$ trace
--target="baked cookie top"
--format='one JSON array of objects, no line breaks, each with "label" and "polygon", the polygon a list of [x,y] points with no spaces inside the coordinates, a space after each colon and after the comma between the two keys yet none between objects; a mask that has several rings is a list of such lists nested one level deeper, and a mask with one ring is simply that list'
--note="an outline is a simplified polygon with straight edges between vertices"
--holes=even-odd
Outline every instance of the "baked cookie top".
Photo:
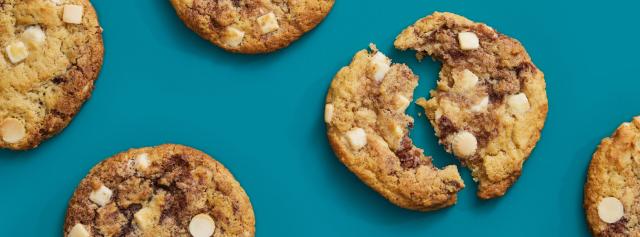
[{"label": "baked cookie top", "polygon": [[228,170],[221,164],[204,153],[189,147],[178,145],[162,145],[160,146],[129,150],[101,162],[90,170],[89,174],[81,181],[69,203],[64,226],[64,235],[70,237],[105,236],[190,236],[196,237],[221,236],[233,236],[252,237],[255,233],[255,221],[252,206],[246,193]]},{"label": "baked cookie top", "polygon": [[187,26],[205,39],[228,51],[250,54],[271,52],[286,47],[305,33],[311,30],[325,18],[334,4],[334,0],[199,0],[170,0],[178,15]]},{"label": "baked cookie top", "polygon": [[59,132],[66,127],[85,101],[89,98],[103,61],[102,29],[99,25],[95,11],[88,0],[2,0],[0,4],[0,75],[0,147],[18,150],[35,148],[44,140]]},{"label": "baked cookie top", "polygon": [[380,52],[372,45],[372,51],[362,50],[355,55],[350,65],[342,68],[333,79],[326,98],[325,117],[328,138],[334,151],[342,163],[366,184],[396,205],[408,209],[424,211],[437,209],[455,204],[458,191],[465,187],[455,166],[451,165],[441,169],[434,167],[431,157],[425,156],[423,150],[414,146],[409,136],[409,129],[413,127],[413,119],[404,113],[413,97],[413,92],[418,83],[418,77],[404,64],[392,64],[390,59]]},{"label": "baked cookie top", "polygon": [[470,168],[474,178],[479,184],[477,196],[486,199],[502,196],[521,174],[523,164],[539,139],[547,114],[547,99],[543,74],[532,62],[524,47],[516,40],[499,33],[489,26],[471,21],[455,14],[437,12],[420,20],[400,33],[395,42],[395,47],[401,50],[411,49],[416,51],[419,60],[428,55],[442,62],[437,89],[431,92],[431,97],[428,101],[422,98],[416,102],[425,108],[427,116],[434,127],[440,142],[466,166]]},{"label": "baked cookie top", "polygon": [[603,139],[593,156],[588,171],[584,192],[584,206],[587,220],[594,236],[640,236],[640,117],[635,117],[631,123],[625,123],[618,127],[611,137]]}]

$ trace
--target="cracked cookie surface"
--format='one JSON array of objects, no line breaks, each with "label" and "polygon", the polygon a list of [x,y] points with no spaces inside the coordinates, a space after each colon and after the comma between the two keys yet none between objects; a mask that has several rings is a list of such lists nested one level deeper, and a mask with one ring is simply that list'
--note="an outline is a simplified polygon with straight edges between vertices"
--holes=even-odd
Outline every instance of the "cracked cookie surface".
[{"label": "cracked cookie surface", "polygon": [[591,161],[584,190],[584,205],[586,217],[594,236],[640,236],[640,117],[635,117],[632,122],[620,125],[612,136],[602,140]]},{"label": "cracked cookie surface", "polygon": [[236,236],[251,237],[255,235],[255,221],[252,206],[246,193],[228,170],[221,164],[204,153],[189,147],[178,145],[162,145],[160,146],[129,150],[107,159],[96,165],[80,183],[69,203],[64,228],[64,236]]},{"label": "cracked cookie surface", "polygon": [[437,89],[432,91],[430,100],[421,98],[416,102],[423,107],[442,145],[472,171],[472,175],[478,183],[478,197],[486,199],[502,196],[514,183],[520,175],[524,163],[539,139],[546,117],[548,106],[543,73],[534,65],[524,47],[516,40],[499,33],[489,26],[471,21],[455,14],[438,12],[421,19],[398,35],[394,44],[397,49],[404,50],[411,49],[417,51],[418,60],[428,55],[442,62]]},{"label": "cracked cookie surface", "polygon": [[170,0],[176,10],[177,14],[188,27],[204,38],[227,51],[250,54],[271,52],[286,47],[305,33],[311,30],[325,18],[334,4],[334,0]]},{"label": "cracked cookie surface", "polygon": [[441,169],[434,167],[431,158],[423,154],[423,150],[414,146],[409,136],[409,130],[413,125],[413,118],[403,113],[413,98],[413,92],[418,83],[418,77],[404,64],[392,64],[390,60],[372,45],[372,53],[366,50],[358,51],[349,66],[344,67],[337,73],[332,82],[326,98],[325,117],[328,138],[335,153],[343,164],[366,184],[396,205],[408,209],[424,211],[434,210],[455,204],[458,192],[464,185],[455,166],[451,165]]},{"label": "cracked cookie surface", "polygon": [[0,0],[0,86],[0,147],[18,150],[35,148],[44,140],[58,133],[66,127],[84,103],[90,96],[103,61],[102,29],[99,25],[97,16],[90,2],[86,0]]}]

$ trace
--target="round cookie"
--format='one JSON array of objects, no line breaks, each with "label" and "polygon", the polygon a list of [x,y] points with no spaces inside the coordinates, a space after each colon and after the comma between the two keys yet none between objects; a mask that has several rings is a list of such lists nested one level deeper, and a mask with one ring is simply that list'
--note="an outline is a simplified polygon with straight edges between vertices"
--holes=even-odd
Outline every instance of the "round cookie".
[{"label": "round cookie", "polygon": [[372,51],[362,50],[355,55],[350,65],[342,68],[333,79],[326,98],[325,117],[328,138],[335,153],[343,164],[366,184],[396,205],[409,209],[423,211],[434,210],[456,204],[457,192],[465,186],[455,166],[451,165],[441,169],[434,167],[431,157],[425,156],[423,150],[414,146],[408,132],[413,126],[413,119],[404,113],[413,97],[413,92],[418,83],[418,77],[404,64],[392,64],[390,59],[380,52],[372,45]]},{"label": "round cookie", "polygon": [[80,183],[70,200],[64,224],[64,236],[73,237],[102,236],[184,236],[207,237],[236,236],[251,237],[255,235],[255,219],[251,203],[246,193],[230,172],[221,164],[206,154],[192,148],[179,145],[162,145],[160,146],[129,150],[107,159],[96,165]]},{"label": "round cookie", "polygon": [[292,0],[170,0],[178,15],[187,26],[205,39],[228,51],[248,54],[265,53],[274,51],[286,47],[305,33],[311,30],[323,20],[332,8],[335,0],[306,0],[302,1]]},{"label": "round cookie", "polygon": [[631,123],[625,123],[618,127],[611,137],[603,139],[593,156],[588,171],[587,179],[584,190],[584,205],[586,217],[594,236],[640,236],[640,158],[640,117],[635,117]]},{"label": "round cookie", "polygon": [[477,194],[480,198],[487,199],[502,196],[511,187],[521,174],[522,167],[538,140],[546,119],[548,105],[543,74],[534,64],[524,48],[517,40],[501,34],[488,26],[451,13],[436,13],[419,20],[400,34],[395,41],[395,47],[401,50],[411,49],[417,51],[418,60],[428,55],[442,62],[437,89],[432,91],[430,100],[420,99],[416,102],[423,107],[442,145],[472,171],[472,175],[479,185]]},{"label": "round cookie", "polygon": [[99,24],[96,13],[88,0],[5,0],[0,2],[0,97],[0,148],[19,150],[35,148],[44,140],[56,134],[66,127],[84,103],[90,96],[103,61],[102,29]]}]

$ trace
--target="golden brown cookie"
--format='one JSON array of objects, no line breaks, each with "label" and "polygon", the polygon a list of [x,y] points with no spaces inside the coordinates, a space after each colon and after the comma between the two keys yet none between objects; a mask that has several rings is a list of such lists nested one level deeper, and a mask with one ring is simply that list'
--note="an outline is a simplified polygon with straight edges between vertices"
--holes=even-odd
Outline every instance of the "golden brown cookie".
[{"label": "golden brown cookie", "polygon": [[328,138],[335,153],[345,166],[354,173],[366,184],[396,205],[408,209],[424,211],[434,210],[455,204],[458,191],[465,187],[455,166],[451,165],[441,170],[433,166],[431,157],[425,156],[423,150],[414,146],[408,132],[413,126],[413,119],[404,113],[413,98],[413,92],[419,80],[405,64],[392,64],[390,59],[380,52],[372,45],[372,51],[362,50],[355,55],[350,65],[342,68],[333,79],[326,99],[325,116]]},{"label": "golden brown cookie", "polygon": [[18,150],[35,148],[44,140],[56,134],[66,127],[84,103],[90,96],[103,61],[102,29],[99,25],[97,15],[90,2],[86,0],[5,0],[0,2],[0,88],[0,147]]},{"label": "golden brown cookie", "polygon": [[420,99],[416,102],[425,108],[427,116],[435,129],[440,142],[466,166],[470,168],[474,178],[479,184],[477,196],[486,199],[502,196],[521,174],[522,166],[539,139],[546,117],[548,106],[543,73],[534,65],[523,46],[516,40],[499,33],[489,26],[471,21],[455,14],[438,12],[419,20],[400,34],[395,41],[395,47],[401,50],[411,49],[417,51],[419,60],[428,55],[442,62],[439,81],[429,100]]},{"label": "golden brown cookie", "polygon": [[129,150],[107,159],[96,165],[80,183],[70,201],[64,225],[64,236],[73,237],[104,236],[186,236],[203,237],[214,236],[218,237],[229,236],[251,237],[255,235],[255,221],[252,206],[246,193],[228,170],[221,164],[204,153],[189,147],[178,145],[162,145],[160,146]]},{"label": "golden brown cookie", "polygon": [[640,117],[635,117],[631,123],[625,123],[620,126],[611,137],[603,139],[593,157],[589,166],[587,179],[584,190],[584,206],[587,220],[594,236],[640,236]]},{"label": "golden brown cookie", "polygon": [[265,53],[284,48],[320,23],[327,15],[334,4],[334,0],[170,0],[178,15],[188,27],[207,40],[228,51],[248,54]]}]

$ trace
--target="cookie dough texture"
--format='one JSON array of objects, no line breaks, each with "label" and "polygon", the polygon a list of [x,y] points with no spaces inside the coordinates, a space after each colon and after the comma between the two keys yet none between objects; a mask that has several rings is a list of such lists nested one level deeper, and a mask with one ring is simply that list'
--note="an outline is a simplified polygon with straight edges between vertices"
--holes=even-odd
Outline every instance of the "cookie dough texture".
[{"label": "cookie dough texture", "polygon": [[170,0],[178,15],[187,26],[205,39],[228,51],[249,54],[264,53],[271,52],[286,47],[305,33],[311,30],[325,18],[334,4],[334,0]]},{"label": "cookie dough texture", "polygon": [[[86,0],[67,0],[61,1],[39,0],[2,0],[0,4],[0,65],[0,129],[0,147],[18,150],[35,148],[44,140],[56,134],[66,127],[83,104],[90,96],[103,61],[102,29],[99,25],[97,16],[90,2]],[[70,21],[80,20],[80,22],[70,23],[64,21],[65,16]],[[71,9],[65,15],[65,8]]]},{"label": "cookie dough texture", "polygon": [[328,138],[335,153],[343,164],[366,184],[396,205],[408,209],[424,211],[437,209],[456,204],[457,192],[465,187],[455,166],[448,166],[443,169],[434,168],[431,157],[423,155],[423,150],[414,146],[409,136],[409,130],[413,125],[413,119],[404,113],[413,97],[413,92],[418,83],[418,79],[406,65],[393,63],[372,45],[372,51],[362,50],[355,55],[350,65],[342,68],[333,79],[326,98],[325,117]]},{"label": "cookie dough texture", "polygon": [[160,146],[129,150],[107,159],[96,165],[80,183],[69,203],[64,226],[64,236],[71,236],[73,231],[80,233],[85,231],[94,236],[205,236],[213,231],[213,236],[233,236],[252,237],[255,233],[255,221],[252,206],[246,193],[228,170],[221,164],[202,152],[191,148],[179,145],[162,145]]},{"label": "cookie dough texture", "polygon": [[428,55],[442,62],[437,89],[432,91],[430,100],[418,99],[417,103],[425,108],[426,113],[435,130],[441,144],[458,158],[462,164],[470,168],[474,178],[478,183],[478,197],[486,199],[502,196],[521,174],[523,164],[539,139],[546,117],[548,106],[543,73],[536,67],[522,45],[516,40],[499,33],[489,26],[471,21],[455,14],[438,12],[421,19],[397,36],[395,47],[401,50],[416,50],[419,60]]},{"label": "cookie dough texture", "polygon": [[[591,161],[584,190],[584,206],[587,220],[594,236],[640,236],[640,133],[640,117],[635,117],[632,122],[620,125],[612,136],[602,140]],[[622,212],[615,206],[622,204]]]}]

